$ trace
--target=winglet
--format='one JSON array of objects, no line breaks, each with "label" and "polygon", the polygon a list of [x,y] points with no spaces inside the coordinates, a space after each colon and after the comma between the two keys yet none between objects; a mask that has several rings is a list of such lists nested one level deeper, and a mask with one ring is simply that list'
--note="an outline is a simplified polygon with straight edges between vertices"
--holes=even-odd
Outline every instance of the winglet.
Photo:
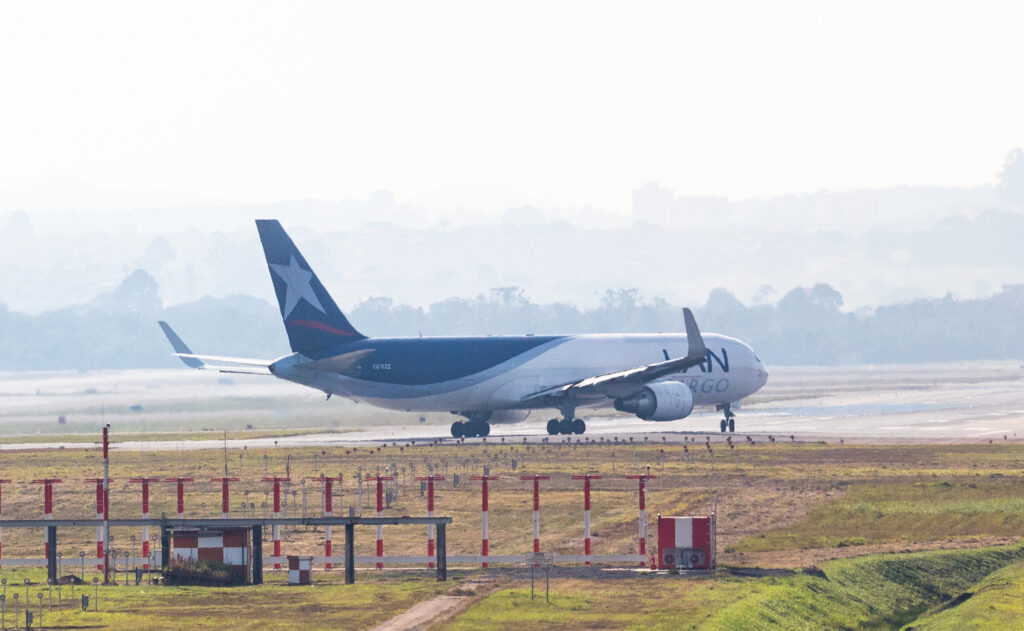
[{"label": "winglet", "polygon": [[704,361],[706,356],[706,348],[701,334],[692,312],[689,308],[683,307],[685,326],[688,344],[688,350],[687,359]]},{"label": "winglet", "polygon": [[183,363],[189,367],[199,369],[203,368],[205,364],[200,360],[193,357],[184,357],[180,354],[191,355],[192,351],[189,348],[165,321],[157,321],[173,348]]}]

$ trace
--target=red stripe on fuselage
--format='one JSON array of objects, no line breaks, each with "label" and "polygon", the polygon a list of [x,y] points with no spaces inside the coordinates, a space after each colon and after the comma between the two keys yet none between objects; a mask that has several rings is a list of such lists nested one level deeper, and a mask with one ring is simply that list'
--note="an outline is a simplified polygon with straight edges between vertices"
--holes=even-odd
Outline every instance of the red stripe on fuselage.
[{"label": "red stripe on fuselage", "polygon": [[307,320],[294,320],[286,323],[291,326],[301,326],[315,329],[342,336],[355,336],[354,332],[350,331],[345,331],[337,329],[323,323]]}]

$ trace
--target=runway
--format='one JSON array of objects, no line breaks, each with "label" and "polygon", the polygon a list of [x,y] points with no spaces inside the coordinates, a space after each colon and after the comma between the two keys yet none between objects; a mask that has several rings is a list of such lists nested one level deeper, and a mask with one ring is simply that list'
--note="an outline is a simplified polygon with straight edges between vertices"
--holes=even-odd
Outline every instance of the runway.
[{"label": "runway", "polygon": [[[227,447],[343,446],[382,442],[451,440],[447,425],[456,418],[443,412],[426,415],[385,411],[334,398],[329,401],[311,391],[292,384],[259,377],[224,380],[213,374],[178,371],[117,371],[94,373],[32,373],[24,375],[0,375],[2,449],[53,447],[87,447],[92,443],[60,442],[59,433],[84,434],[103,420],[126,432],[178,431],[199,425],[204,429],[239,429],[242,422],[262,428],[312,428],[287,437],[230,439]],[[1024,368],[1017,362],[973,362],[950,364],[832,367],[774,367],[766,387],[737,410],[736,433],[789,438],[884,442],[975,441],[1024,439]],[[688,433],[718,437],[720,413],[703,409],[683,420],[661,423],[645,422],[635,417],[581,410],[590,440],[638,439],[679,441]],[[554,411],[540,410],[521,423],[494,425],[489,442],[547,438],[546,423]],[[223,439],[165,441],[115,441],[115,449],[140,450],[223,449]],[[20,442],[17,437],[32,434],[54,435],[55,441]],[[65,426],[54,422],[58,415],[65,416]]]}]

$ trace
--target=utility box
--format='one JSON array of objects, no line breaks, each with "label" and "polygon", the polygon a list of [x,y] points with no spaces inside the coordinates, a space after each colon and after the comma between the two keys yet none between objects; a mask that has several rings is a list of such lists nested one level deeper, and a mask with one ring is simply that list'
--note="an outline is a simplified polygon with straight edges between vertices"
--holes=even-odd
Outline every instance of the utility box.
[{"label": "utility box", "polygon": [[705,517],[686,516],[682,517],[658,517],[658,569],[695,570],[707,570],[716,568],[716,518],[713,514]]},{"label": "utility box", "polygon": [[311,585],[311,580],[312,556],[287,556],[289,571],[289,576],[288,585]]}]

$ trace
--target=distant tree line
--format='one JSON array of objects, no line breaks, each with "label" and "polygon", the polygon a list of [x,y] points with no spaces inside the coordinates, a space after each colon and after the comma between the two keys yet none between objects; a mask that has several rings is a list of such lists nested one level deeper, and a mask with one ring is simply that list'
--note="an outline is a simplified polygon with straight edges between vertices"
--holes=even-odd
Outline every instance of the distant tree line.
[{"label": "distant tree line", "polygon": [[[843,296],[828,284],[794,288],[774,304],[747,306],[725,289],[716,289],[695,313],[702,330],[738,337],[751,344],[769,365],[798,364],[825,365],[869,363],[902,363],[991,359],[1024,359],[1024,285],[1011,285],[989,298],[973,300],[921,299],[856,313],[842,312]],[[134,271],[116,288],[85,304],[33,315],[9,311],[0,303],[0,371],[179,367],[155,321],[168,320],[195,352],[271,359],[288,353],[288,345],[276,306],[251,296],[239,295],[163,307],[155,280],[143,270]],[[588,333],[605,332],[674,332],[683,330],[681,308],[657,297],[646,298],[636,289],[606,290],[595,309],[582,309],[567,303],[535,304],[517,287],[499,287],[474,298],[450,298],[424,308],[398,304],[386,297],[369,298],[348,313],[353,324],[368,336],[384,336]]]}]

